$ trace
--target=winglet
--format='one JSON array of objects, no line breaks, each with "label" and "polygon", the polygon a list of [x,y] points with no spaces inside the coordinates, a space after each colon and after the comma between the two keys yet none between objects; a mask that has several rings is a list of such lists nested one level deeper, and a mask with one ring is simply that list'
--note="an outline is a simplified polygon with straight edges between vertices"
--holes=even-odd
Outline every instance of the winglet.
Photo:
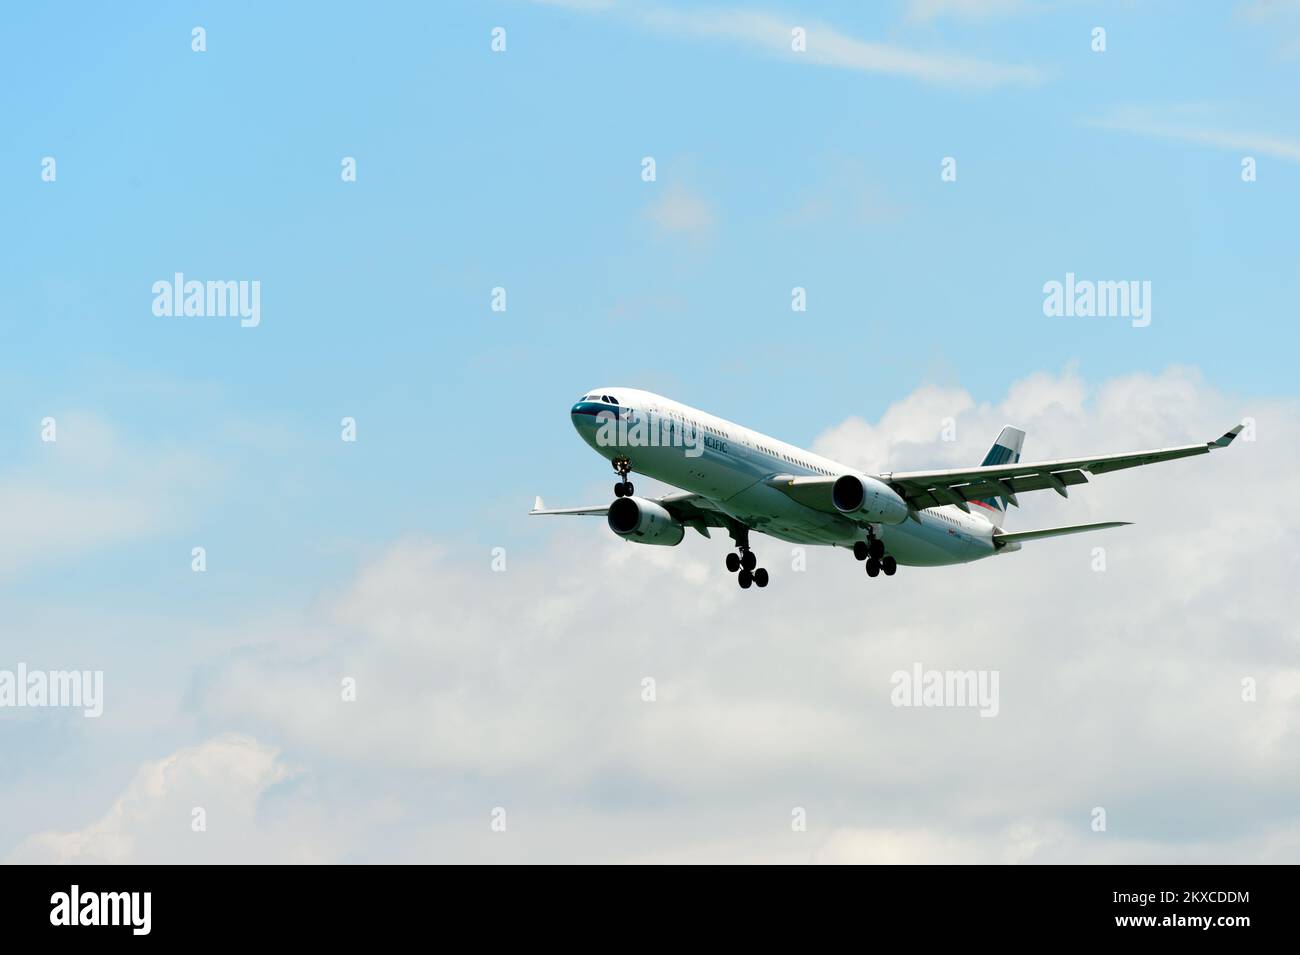
[{"label": "winglet", "polygon": [[544,510],[544,504],[543,500],[540,496],[536,496],[534,505],[533,510],[535,512]]},{"label": "winglet", "polygon": [[1216,447],[1220,448],[1227,447],[1243,429],[1244,423],[1236,426],[1214,441],[1206,442],[1211,447]]}]

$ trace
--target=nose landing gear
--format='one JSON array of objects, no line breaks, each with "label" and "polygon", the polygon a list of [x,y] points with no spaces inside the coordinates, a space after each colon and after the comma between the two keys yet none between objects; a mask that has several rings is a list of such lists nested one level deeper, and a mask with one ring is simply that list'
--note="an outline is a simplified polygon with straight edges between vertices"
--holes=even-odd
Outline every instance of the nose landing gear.
[{"label": "nose landing gear", "polygon": [[628,479],[631,468],[630,458],[620,457],[612,460],[613,467],[620,477],[620,481],[614,485],[614,493],[616,497],[630,496],[634,495],[634,486]]}]

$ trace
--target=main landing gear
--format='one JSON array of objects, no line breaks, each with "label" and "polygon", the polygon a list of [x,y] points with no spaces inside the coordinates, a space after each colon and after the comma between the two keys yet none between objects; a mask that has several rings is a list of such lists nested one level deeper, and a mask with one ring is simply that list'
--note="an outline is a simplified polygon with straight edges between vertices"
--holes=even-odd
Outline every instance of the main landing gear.
[{"label": "main landing gear", "polygon": [[757,567],[757,558],[749,546],[747,528],[739,531],[733,531],[733,538],[736,542],[739,553],[729,553],[726,557],[726,567],[729,572],[736,573],[739,586],[745,590],[756,584],[759,588],[767,587],[769,579],[767,569]]},{"label": "main landing gear", "polygon": [[856,559],[860,561],[865,561],[867,575],[873,578],[877,577],[882,571],[888,576],[893,576],[897,570],[897,563],[894,557],[886,554],[883,542],[872,531],[868,529],[868,539],[864,541],[856,541],[853,546],[853,552]]},{"label": "main landing gear", "polygon": [[634,492],[634,486],[628,479],[631,468],[631,461],[623,456],[612,460],[614,469],[620,477],[620,481],[614,485],[614,493],[616,497],[632,496]]}]

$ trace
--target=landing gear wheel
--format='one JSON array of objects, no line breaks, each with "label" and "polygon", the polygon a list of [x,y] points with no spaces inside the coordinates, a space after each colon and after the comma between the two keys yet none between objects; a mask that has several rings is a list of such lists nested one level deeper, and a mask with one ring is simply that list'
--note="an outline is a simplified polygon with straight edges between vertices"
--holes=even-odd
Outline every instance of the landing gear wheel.
[{"label": "landing gear wheel", "polygon": [[627,485],[623,482],[619,482],[614,485],[614,493],[616,497],[622,497],[628,493],[626,489]]},{"label": "landing gear wheel", "polygon": [[881,565],[880,561],[873,557],[868,559],[866,562],[866,572],[868,576],[873,578],[879,575],[881,569]]},{"label": "landing gear wheel", "polygon": [[885,556],[881,561],[881,568],[886,576],[893,576],[897,570],[897,564],[896,559],[892,556]]},{"label": "landing gear wheel", "polygon": [[866,560],[869,555],[869,550],[867,542],[863,541],[856,541],[853,545],[853,553],[856,560],[861,561]]},{"label": "landing gear wheel", "polygon": [[729,571],[736,573],[739,585],[744,589],[749,589],[756,581],[760,587],[765,586],[767,581],[766,571],[756,571],[757,559],[750,549],[748,528],[742,524],[733,524],[730,528],[731,536],[735,544],[737,552],[729,553],[726,558],[726,565]]},{"label": "landing gear wheel", "polygon": [[634,492],[634,488],[633,484],[629,481],[625,481],[623,485],[624,487],[624,492],[625,496],[633,496]]},{"label": "landing gear wheel", "polygon": [[885,556],[885,548],[883,542],[877,538],[872,538],[868,545],[869,556],[879,561]]}]

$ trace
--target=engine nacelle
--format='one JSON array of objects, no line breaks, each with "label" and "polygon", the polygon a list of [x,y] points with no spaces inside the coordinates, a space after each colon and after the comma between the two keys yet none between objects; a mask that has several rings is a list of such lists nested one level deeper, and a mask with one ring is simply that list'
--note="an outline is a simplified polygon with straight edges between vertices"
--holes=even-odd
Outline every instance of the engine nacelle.
[{"label": "engine nacelle", "polygon": [[869,521],[887,524],[898,524],[907,519],[908,511],[905,501],[892,489],[882,482],[867,476],[847,474],[836,480],[832,488],[832,501],[836,509],[846,514],[864,518]]},{"label": "engine nacelle", "polygon": [[638,543],[665,546],[674,546],[680,543],[685,533],[685,527],[670,515],[662,506],[651,500],[635,497],[621,497],[615,499],[609,508],[607,518],[610,529],[620,537]]}]

